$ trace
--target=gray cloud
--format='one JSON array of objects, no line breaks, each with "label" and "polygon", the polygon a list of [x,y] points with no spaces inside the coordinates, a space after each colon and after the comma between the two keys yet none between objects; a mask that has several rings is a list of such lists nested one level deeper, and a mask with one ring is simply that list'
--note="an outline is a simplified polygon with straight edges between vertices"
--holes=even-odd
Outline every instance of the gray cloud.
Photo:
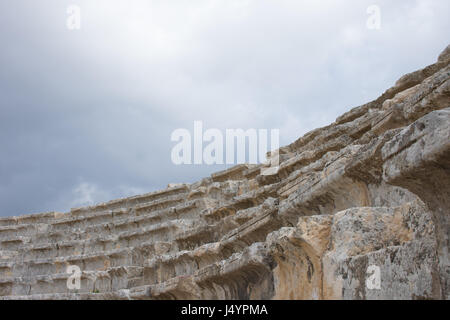
[{"label": "gray cloud", "polygon": [[[450,2],[444,1],[364,1],[298,0],[268,1],[264,0],[152,1],[31,1],[15,0],[0,3],[0,143],[0,215],[4,216],[52,210],[66,210],[70,207],[163,188],[169,182],[191,182],[222,168],[218,166],[174,166],[170,160],[170,133],[177,128],[192,128],[194,120],[202,120],[207,128],[280,128],[281,144],[287,144],[311,129],[328,124],[345,111],[375,98],[404,74],[434,62],[437,55],[448,43]],[[66,26],[68,4],[80,5],[82,26],[80,31],[69,31]],[[374,3],[381,7],[381,30],[366,29],[367,7]]]}]

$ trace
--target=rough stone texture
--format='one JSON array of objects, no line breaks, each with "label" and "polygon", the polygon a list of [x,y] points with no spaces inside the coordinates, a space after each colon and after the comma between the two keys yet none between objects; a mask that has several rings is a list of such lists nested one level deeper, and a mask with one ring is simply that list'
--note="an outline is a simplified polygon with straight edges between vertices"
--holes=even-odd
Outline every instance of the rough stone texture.
[{"label": "rough stone texture", "polygon": [[[310,132],[293,143],[274,152],[271,156],[281,159],[278,169],[267,165],[239,165],[192,184],[172,184],[165,190],[61,213],[53,212],[0,219],[0,296],[4,299],[450,299],[449,229],[450,191],[450,57],[448,46],[435,64],[404,76],[392,87],[376,100],[347,112],[330,125]],[[82,270],[80,290],[68,290],[66,267],[76,264]],[[380,289],[371,287],[366,283],[373,273],[367,271],[372,265],[380,269]]]}]

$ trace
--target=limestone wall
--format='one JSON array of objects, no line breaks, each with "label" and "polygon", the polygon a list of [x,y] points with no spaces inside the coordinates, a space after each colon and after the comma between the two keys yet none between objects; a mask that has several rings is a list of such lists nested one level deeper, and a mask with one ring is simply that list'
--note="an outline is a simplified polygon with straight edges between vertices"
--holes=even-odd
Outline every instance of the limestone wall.
[{"label": "limestone wall", "polygon": [[[0,219],[0,298],[7,299],[450,299],[449,239],[450,181],[450,47],[446,48],[435,64],[404,76],[378,99],[349,111],[330,125],[310,132],[293,143],[278,150],[281,165],[267,176],[260,173],[267,165],[239,165],[193,184],[173,185],[161,191],[61,213],[54,212]],[[67,267],[75,265],[82,271],[80,289],[69,289]],[[378,274],[379,282],[370,283]]]}]

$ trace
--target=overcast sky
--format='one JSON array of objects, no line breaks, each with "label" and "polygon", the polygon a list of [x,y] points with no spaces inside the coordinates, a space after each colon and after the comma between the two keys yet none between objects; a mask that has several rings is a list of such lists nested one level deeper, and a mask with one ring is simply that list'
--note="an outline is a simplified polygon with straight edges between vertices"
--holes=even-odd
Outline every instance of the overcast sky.
[{"label": "overcast sky", "polygon": [[[2,0],[0,8],[0,217],[47,211],[66,211],[73,207],[156,190],[175,182],[193,182],[225,167],[201,165],[173,165],[170,156],[174,144],[169,137],[177,127],[192,130],[194,120],[202,120],[205,128],[251,128],[280,129],[280,143],[284,146],[312,129],[332,123],[337,116],[380,95],[402,75],[435,62],[438,54],[449,44],[450,0],[398,0],[394,1],[336,0],[207,0],[203,1],[75,0]],[[73,3],[81,9],[81,30],[67,29],[67,7]],[[381,26],[380,30],[367,28],[367,8],[375,3],[381,9]]]}]

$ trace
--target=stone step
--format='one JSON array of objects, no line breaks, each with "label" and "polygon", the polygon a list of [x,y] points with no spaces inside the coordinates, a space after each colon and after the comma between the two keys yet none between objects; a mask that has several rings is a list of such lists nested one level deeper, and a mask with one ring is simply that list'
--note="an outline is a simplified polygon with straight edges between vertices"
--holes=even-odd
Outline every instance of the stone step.
[{"label": "stone step", "polygon": [[132,197],[113,200],[108,202],[93,206],[78,208],[71,209],[70,214],[74,216],[79,216],[77,215],[86,216],[93,215],[98,212],[124,208],[125,209],[131,208],[151,202],[157,202],[163,200],[168,197],[179,195],[186,195],[189,190],[189,186],[185,184],[181,185],[170,188],[145,194]]},{"label": "stone step", "polygon": [[244,172],[250,168],[251,166],[247,164],[241,164],[232,167],[228,169],[214,173],[211,176],[213,182],[220,182],[237,180],[241,180],[245,179]]},{"label": "stone step", "polygon": [[114,211],[119,212],[122,210],[127,212],[127,209],[149,202],[161,200],[161,198],[182,194],[187,195],[189,191],[189,185],[185,184],[141,195],[113,200],[108,202],[92,206],[71,209],[68,213],[56,212],[38,213],[19,216],[5,217],[0,217],[0,227],[4,227],[16,225],[33,224],[40,224],[38,223],[50,224],[61,219],[75,218],[81,216],[85,219],[93,218],[98,215],[107,215]]},{"label": "stone step", "polygon": [[100,224],[122,222],[135,218],[137,216],[145,216],[154,212],[160,212],[165,209],[173,207],[185,201],[185,195],[181,194],[159,199],[149,202],[143,203],[127,209],[120,209],[112,211],[104,211],[94,214],[86,216],[69,217],[65,219],[62,219],[52,224],[53,230],[65,230],[69,228],[81,228]]},{"label": "stone step", "polygon": [[128,231],[117,234],[112,234],[108,237],[101,235],[93,238],[73,239],[75,240],[56,243],[47,243],[40,245],[39,244],[29,248],[19,250],[15,260],[23,260],[28,258],[31,261],[37,257],[46,257],[50,259],[55,258],[63,258],[71,254],[90,254],[89,250],[94,250],[94,252],[101,252],[107,249],[120,249],[133,247],[137,246],[141,243],[158,242],[166,242],[172,240],[177,230],[182,226],[182,222],[177,221],[175,222],[164,222],[159,225],[132,232]]},{"label": "stone step", "polygon": [[280,222],[278,221],[276,208],[269,210],[268,203],[266,208],[262,207],[260,214],[254,217],[242,225],[236,228],[224,236],[217,242],[208,243],[198,246],[192,250],[184,250],[174,253],[156,256],[150,259],[145,262],[145,282],[150,284],[163,282],[171,278],[193,274],[193,271],[200,269],[214,262],[227,258],[232,255],[243,251],[254,243],[264,241],[268,234],[280,227]]},{"label": "stone step", "polygon": [[[195,225],[202,227],[202,223],[197,220],[178,219],[163,222],[147,227],[137,227],[132,230],[117,232],[113,229],[108,233],[97,230],[89,230],[94,236],[90,237],[85,231],[78,232],[52,233],[48,235],[44,235],[44,240],[48,241],[49,237],[55,240],[52,242],[39,243],[39,241],[28,241],[19,246],[15,246],[15,250],[16,254],[13,260],[18,261],[28,259],[52,258],[68,256],[75,254],[89,253],[119,248],[123,248],[135,246],[139,246],[141,240],[144,243],[152,242],[170,241],[177,239],[182,242],[180,235],[185,235],[185,239],[196,237],[196,231],[186,234],[184,230],[188,230]],[[11,260],[6,256],[4,260]]]},{"label": "stone step", "polygon": [[[111,266],[117,259],[119,264],[129,264],[134,261],[129,262],[131,249],[127,248],[121,249],[114,249],[106,253],[101,252],[106,248],[97,244],[97,249],[102,251],[94,253],[85,253],[86,249],[86,241],[80,249],[83,250],[83,254],[63,257],[56,257],[44,259],[38,259],[34,256],[29,260],[22,260],[19,268],[12,268],[12,262],[4,263],[0,266],[3,275],[8,276],[22,274],[39,274],[37,275],[57,273],[58,269],[64,264],[70,264],[79,265],[84,270],[99,269]],[[268,233],[279,225],[273,222],[276,218],[273,210],[259,215],[248,221],[223,237],[220,244],[219,249],[226,253],[214,253],[216,259],[229,255],[256,241],[263,240]],[[192,229],[187,232],[183,231],[174,239],[178,245],[178,249],[182,249],[190,242],[195,244],[193,254],[201,257],[199,253],[203,252],[208,257],[205,261],[211,261],[211,252],[204,252],[206,248],[216,247],[216,244],[207,244],[201,245],[202,241],[209,240],[203,233],[211,234],[215,226],[205,226]],[[46,250],[60,250],[65,247],[64,245],[56,246],[35,246],[35,251]],[[198,268],[206,263],[199,261],[190,261]],[[177,255],[175,260],[181,257],[186,257],[189,253],[184,252]],[[66,248],[78,248],[72,243],[66,243]],[[181,268],[175,265],[174,270]],[[119,234],[118,239],[122,238]],[[125,236],[129,236],[128,232]]]},{"label": "stone step", "polygon": [[[55,300],[68,299],[72,300],[109,299],[187,299],[198,298],[184,288],[183,282],[196,283],[204,288],[222,286],[223,297],[209,297],[207,298],[234,299],[239,296],[235,291],[237,285],[247,286],[258,282],[269,272],[266,251],[262,243],[256,243],[239,253],[235,253],[230,257],[200,268],[190,276],[175,276],[160,283],[148,284],[149,277],[144,275],[143,278],[134,276],[130,277],[127,272],[125,277],[111,275],[112,271],[121,268],[110,268],[104,271],[83,272],[81,279],[81,289],[76,293],[71,293],[67,286],[67,280],[70,274],[59,274],[48,276],[42,276],[27,282],[22,280],[11,279],[0,281],[0,298],[5,300],[12,299],[18,300],[25,299]],[[131,286],[137,283],[146,283],[139,286]],[[143,268],[135,267],[145,273]],[[121,283],[118,285],[110,285],[113,283]],[[241,281],[246,278],[249,281]],[[219,290],[210,290],[214,292]]]},{"label": "stone step", "polygon": [[[79,234],[83,232],[92,232],[108,234],[112,232],[118,232],[127,231],[145,228],[154,225],[158,221],[162,221],[177,217],[181,217],[189,211],[195,209],[198,204],[197,202],[189,202],[172,208],[162,209],[156,212],[131,217],[123,218],[114,223],[105,223],[90,225],[86,222],[81,221],[69,222],[73,224],[73,228],[63,227],[59,224],[55,225],[40,225],[36,226],[26,225],[3,227],[1,231],[5,234],[0,239],[0,250],[14,250],[30,242],[43,244],[42,239],[47,243],[49,239],[53,242],[60,242],[66,240],[71,240],[80,239]],[[14,236],[7,237],[14,234]]]},{"label": "stone step", "polygon": [[212,298],[227,299],[235,299],[241,295],[233,290],[243,289],[248,292],[248,286],[262,281],[266,275],[270,274],[270,268],[273,263],[263,243],[254,243],[241,252],[234,254],[225,260],[217,262],[199,270],[193,274],[193,279],[196,284],[204,288],[208,287],[213,288],[218,286],[222,288],[223,296]]},{"label": "stone step", "polygon": [[219,240],[223,249],[225,257],[237,252],[240,252],[254,243],[264,241],[269,233],[281,227],[282,223],[278,215],[278,205],[261,211],[258,215],[226,234]]},{"label": "stone step", "polygon": [[281,181],[289,176],[293,172],[321,160],[327,153],[333,152],[337,152],[349,145],[355,140],[346,134],[325,142],[312,150],[305,150],[297,154],[285,161],[281,163],[277,171],[275,171],[271,174],[261,175],[256,178],[261,186],[262,185],[270,184]]},{"label": "stone step", "polygon": [[[31,263],[35,268],[39,269],[39,265],[44,265],[54,263],[58,263],[58,259],[63,260],[72,261],[74,253],[82,255],[77,258],[81,261],[86,259],[91,260],[95,260],[95,254],[91,252],[109,250],[125,247],[130,245],[130,240],[139,243],[144,236],[148,241],[148,235],[155,232],[161,235],[169,233],[161,232],[168,228],[174,227],[174,221],[167,223],[161,223],[142,230],[126,231],[120,232],[111,238],[105,238],[105,232],[110,231],[109,235],[113,235],[117,230],[104,230],[108,224],[100,224],[102,230],[98,230],[99,226],[92,226],[81,232],[55,232],[45,235],[46,239],[55,239],[58,243],[50,243],[36,244],[27,237],[22,237],[15,239],[19,243],[25,243],[28,247],[22,248],[21,252],[16,252],[16,261],[21,259],[24,264]],[[201,242],[212,242],[214,233],[211,226],[200,226],[193,229],[186,229],[189,231],[174,232],[175,235],[174,240],[180,249],[188,248],[193,249],[205,243]],[[121,224],[132,221],[137,229],[139,226],[138,222],[148,219],[151,220],[157,216],[151,214],[123,219],[116,225],[120,227]],[[2,265],[4,274],[14,273],[14,270],[10,269],[8,265]],[[97,234],[102,234],[102,236],[94,238],[89,238],[84,231],[91,232]],[[72,241],[59,241],[65,238],[72,238]],[[171,239],[158,238],[156,241],[170,240]],[[178,210],[170,210],[171,213]],[[193,205],[189,204],[189,208]]]},{"label": "stone step", "polygon": [[[26,295],[14,295],[0,296],[0,300],[46,300],[50,301],[57,300],[128,300],[132,299],[130,293],[133,288],[129,289],[122,289],[105,293],[90,292],[88,293],[57,293],[41,294],[41,293]],[[142,288],[140,287],[134,287],[137,288]]]},{"label": "stone step", "polygon": [[[134,227],[124,231],[116,233],[113,227],[108,224],[93,226],[86,229],[77,229],[69,231],[63,231],[43,233],[39,233],[30,238],[29,237],[31,243],[41,245],[56,244],[68,241],[96,239],[107,238],[113,236],[120,239],[130,238],[136,235],[141,234],[160,233],[169,228],[175,226],[175,222],[169,222],[160,223],[144,228],[137,228],[134,224]],[[28,244],[23,239],[21,244]]]},{"label": "stone step", "polygon": [[[267,251],[262,243],[256,243],[241,252],[235,254],[227,259],[216,262],[200,269],[188,276],[179,276],[173,277],[163,282],[154,284],[148,284],[130,289],[127,296],[130,299],[236,299],[240,296],[239,292],[249,292],[248,286],[256,285],[269,275],[271,262],[267,255]],[[210,292],[222,292],[221,296],[213,295]],[[192,290],[196,285],[205,290]],[[197,296],[195,292],[203,292],[203,296]],[[219,286],[222,290],[216,290]]]},{"label": "stone step", "polygon": [[201,216],[205,219],[211,221],[219,221],[226,216],[233,214],[237,211],[246,209],[257,206],[263,203],[267,198],[272,197],[277,197],[277,190],[281,183],[273,183],[275,184],[265,185],[253,190],[237,195],[233,196],[230,200],[217,204],[215,208],[202,212]]},{"label": "stone step", "polygon": [[[42,236],[45,241],[52,240],[52,242],[41,243],[40,239],[35,238],[30,242],[30,238],[22,237],[15,239],[11,239],[15,245],[9,245],[7,249],[12,249],[19,250],[19,257],[22,259],[39,259],[47,257],[52,258],[60,256],[69,256],[74,254],[87,253],[94,251],[106,250],[125,247],[130,244],[128,239],[135,237],[139,237],[143,235],[147,237],[149,233],[163,233],[168,228],[173,227],[174,222],[159,223],[148,227],[140,223],[141,221],[159,219],[159,215],[163,212],[166,216],[183,214],[184,211],[193,207],[196,201],[192,203],[176,207],[175,210],[166,210],[164,209],[153,214],[123,219],[115,225],[108,224],[104,224],[88,227],[87,230],[82,230],[67,232],[51,232]],[[198,228],[185,231],[181,230],[179,233],[175,233],[174,240],[183,249],[187,248],[192,249],[206,242],[212,242],[216,239],[212,238],[214,233],[212,226],[199,226]],[[134,222],[132,230],[125,230],[121,229],[121,225],[127,222]],[[222,223],[218,225],[223,231],[226,224]],[[234,226],[238,225],[244,220],[238,219]],[[1,247],[5,247],[8,242],[3,242]],[[100,236],[89,237],[89,233]],[[176,225],[181,221],[175,221]],[[251,209],[255,212],[256,209]]]},{"label": "stone step", "polygon": [[16,251],[15,260],[26,259],[32,259],[51,258],[74,255],[72,254],[88,253],[126,247],[129,245],[129,239],[134,235],[147,237],[146,243],[150,240],[152,240],[152,235],[161,235],[167,233],[167,228],[174,227],[165,222],[156,227],[145,228],[140,230],[136,229],[134,232],[126,231],[120,233],[108,235],[99,235],[94,237],[81,239],[81,237],[73,236],[73,240],[64,240],[52,242],[51,243],[47,242],[43,243],[27,242],[20,246],[16,246]]},{"label": "stone step", "polygon": [[70,265],[76,265],[83,271],[100,271],[105,270],[110,267],[133,265],[133,253],[131,249],[127,248],[123,249],[117,249],[106,252],[88,254],[84,254],[62,257],[22,261],[21,263],[13,263],[12,261],[0,263],[0,268],[2,277],[19,277],[22,275],[33,275],[33,277],[44,275],[48,275],[57,274],[61,272],[65,272],[66,267]]},{"label": "stone step", "polygon": [[46,212],[48,213],[43,213],[29,214],[20,216],[4,217],[0,217],[0,227],[10,226],[15,225],[22,224],[43,223],[47,223],[51,221],[52,221],[57,213],[53,212]]},{"label": "stone step", "polygon": [[343,149],[343,150],[326,163],[322,170],[306,173],[308,174],[297,174],[296,178],[290,181],[278,190],[280,200],[280,216],[291,225],[295,225],[299,216],[325,213],[330,214],[346,209],[353,206],[360,206],[364,207],[369,205],[369,197],[367,187],[362,183],[358,184],[346,171],[346,167],[358,153],[361,149],[361,145],[351,145]]},{"label": "stone step", "polygon": [[[65,231],[68,229],[73,229],[94,228],[98,225],[91,225],[96,222],[92,220],[102,221],[100,217],[110,221],[112,220],[113,216],[112,212],[101,212],[94,215],[62,218],[49,224],[42,223],[28,224],[21,224],[5,226],[0,227],[0,241],[11,238],[16,236],[29,237],[39,234],[45,234],[54,231]],[[185,200],[185,195],[175,195],[177,196],[168,197],[164,199],[141,204],[135,208],[136,212],[136,215],[143,215],[151,213],[153,209],[158,209],[160,210],[179,204]],[[101,225],[105,225],[104,221]]]},{"label": "stone step", "polygon": [[0,240],[0,250],[12,251],[16,251],[16,250],[30,242],[30,238],[28,237],[14,236],[13,237],[6,239]]},{"label": "stone step", "polygon": [[73,279],[73,274],[67,273],[60,273],[49,275],[41,275],[30,278],[20,277],[0,279],[0,296],[15,296],[45,294],[44,295],[83,293],[93,293],[95,294],[114,291],[142,285],[143,273],[143,268],[138,266],[120,266],[116,267],[110,267],[105,270],[86,271],[82,271],[80,277],[80,289],[69,289],[67,284],[73,282],[68,278]]},{"label": "stone step", "polygon": [[[63,236],[67,234],[66,229],[77,229],[82,230],[84,227],[87,232],[93,231],[96,232],[107,232],[111,230],[111,224],[103,223],[91,225],[94,221],[100,221],[104,218],[112,218],[115,216],[123,217],[113,224],[115,230],[120,231],[123,225],[122,231],[127,229],[127,224],[131,223],[131,229],[136,228],[145,227],[147,220],[149,225],[153,218],[156,221],[172,215],[178,215],[184,211],[192,208],[197,204],[193,202],[184,203],[174,208],[162,208],[159,206],[169,206],[173,201],[177,202],[185,199],[177,195],[175,198],[168,198],[154,202],[144,204],[139,206],[136,213],[137,217],[131,216],[130,218],[130,213],[124,210],[113,212],[101,212],[89,217],[80,216],[76,218],[63,218],[50,224],[20,225],[0,227],[0,239],[10,239],[14,236],[18,236],[26,238],[39,239],[40,234],[49,234],[50,240],[54,234],[55,241],[59,241],[64,240]],[[250,194],[246,194],[235,198],[232,202],[232,206],[239,208],[244,208],[254,204],[251,200],[255,198],[255,191]],[[8,240],[9,244],[2,241],[0,244],[0,249],[14,248],[13,241]],[[147,211],[153,208],[160,208],[154,213]],[[16,243],[24,242],[19,239]],[[129,215],[123,219],[124,215]],[[165,217],[161,216],[165,213]]]},{"label": "stone step", "polygon": [[[58,260],[73,256],[99,254],[107,250],[123,249],[132,248],[137,249],[141,247],[142,243],[146,245],[153,243],[166,243],[172,240],[175,245],[178,241],[181,243],[197,238],[201,239],[205,237],[197,231],[203,230],[201,225],[196,221],[192,220],[176,220],[161,223],[155,226],[135,230],[131,232],[127,231],[115,234],[113,233],[108,236],[102,235],[91,238],[76,239],[74,240],[55,243],[35,244],[30,243],[27,247],[20,248],[13,259],[7,258],[0,261],[0,262],[13,261],[20,263],[36,261],[36,259]],[[199,225],[199,229],[186,233],[185,230],[189,230],[195,225]],[[209,226],[207,230],[212,230],[213,226]],[[205,242],[209,239],[205,238]]]},{"label": "stone step", "polygon": [[216,242],[202,245],[190,251],[186,250],[168,254],[158,255],[144,262],[144,282],[147,284],[152,284],[161,283],[175,277],[188,275],[197,270],[224,258],[222,252],[222,247],[220,243]]}]

